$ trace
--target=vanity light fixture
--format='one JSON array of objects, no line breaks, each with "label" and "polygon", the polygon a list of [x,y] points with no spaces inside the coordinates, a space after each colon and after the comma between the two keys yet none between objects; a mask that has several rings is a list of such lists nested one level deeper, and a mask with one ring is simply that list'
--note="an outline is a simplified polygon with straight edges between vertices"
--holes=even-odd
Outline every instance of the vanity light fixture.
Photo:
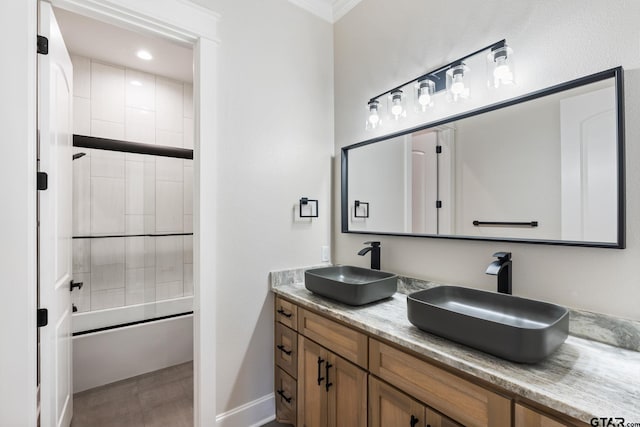
[{"label": "vanity light fixture", "polygon": [[449,100],[458,101],[467,98],[471,92],[466,76],[471,71],[464,61],[485,51],[490,51],[487,57],[488,68],[490,72],[490,85],[496,87],[514,83],[513,50],[507,46],[505,38],[443,66],[420,76],[370,99],[367,104],[367,111],[366,130],[374,130],[383,124],[380,107],[380,100],[387,96],[388,108],[388,115],[396,120],[400,120],[407,115],[406,100],[406,94],[414,93],[413,100],[416,111],[425,112],[434,104],[434,96],[446,90]]},{"label": "vanity light fixture", "polygon": [[396,89],[391,91],[388,98],[389,106],[389,111],[395,120],[398,120],[402,117],[406,117],[405,98],[404,93],[401,89]]},{"label": "vanity light fixture", "polygon": [[366,129],[374,129],[381,124],[381,120],[379,112],[380,102],[374,99],[373,99],[368,102],[367,106],[368,114],[366,125]]},{"label": "vanity light fixture", "polygon": [[417,82],[415,86],[416,108],[420,111],[425,112],[429,107],[433,106],[433,95],[435,91],[435,82],[427,77],[422,77]]},{"label": "vanity light fixture", "polygon": [[515,71],[513,55],[513,51],[510,47],[506,45],[506,41],[495,45],[491,48],[491,52],[487,56],[487,66],[488,76],[487,80],[490,87],[498,88],[502,85],[511,85],[515,83],[515,79],[514,77]]},{"label": "vanity light fixture", "polygon": [[469,87],[465,85],[464,76],[470,71],[464,62],[461,61],[455,64],[454,64],[446,71],[447,83],[447,90],[452,101],[456,102],[462,99],[466,99],[469,95]]}]

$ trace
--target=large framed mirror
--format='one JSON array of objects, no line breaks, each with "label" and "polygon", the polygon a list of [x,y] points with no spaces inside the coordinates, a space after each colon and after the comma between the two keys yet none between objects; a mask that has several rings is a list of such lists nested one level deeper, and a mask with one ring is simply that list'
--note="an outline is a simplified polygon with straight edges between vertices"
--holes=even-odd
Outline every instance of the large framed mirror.
[{"label": "large framed mirror", "polygon": [[619,67],[394,134],[350,145],[342,149],[342,167],[341,200],[342,232],[351,233],[503,241],[611,248],[625,248],[623,69]]}]

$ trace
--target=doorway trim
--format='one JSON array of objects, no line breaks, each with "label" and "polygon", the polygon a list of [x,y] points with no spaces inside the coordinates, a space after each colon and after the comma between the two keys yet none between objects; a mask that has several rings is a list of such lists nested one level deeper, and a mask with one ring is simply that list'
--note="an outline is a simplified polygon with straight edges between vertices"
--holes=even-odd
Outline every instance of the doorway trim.
[{"label": "doorway trim", "polygon": [[[186,0],[50,0],[54,6],[122,27],[166,38],[193,47],[194,55],[194,390],[194,417],[196,426],[207,426],[216,424],[216,318],[215,314],[216,288],[216,216],[217,182],[216,171],[218,138],[217,101],[218,22],[220,18],[217,13]],[[16,124],[8,129],[8,139],[0,151],[7,163],[12,160],[25,179],[12,179],[16,187],[8,196],[8,205],[17,211],[2,214],[0,232],[9,231],[2,253],[16,251],[17,262],[4,278],[10,283],[19,278],[22,289],[11,291],[1,304],[2,321],[11,316],[10,328],[2,328],[3,338],[6,331],[9,340],[2,342],[12,349],[6,361],[20,361],[20,366],[4,364],[15,372],[9,379],[24,386],[24,390],[0,390],[0,397],[13,396],[7,408],[2,404],[3,420],[20,420],[20,425],[36,425],[36,359],[35,296],[36,262],[35,239],[36,221],[35,190],[36,164],[36,58],[37,0],[3,0],[2,12],[10,25],[3,26],[0,35],[18,46],[9,53],[23,49],[15,57],[17,71],[24,74],[18,81],[5,81],[17,88],[1,103],[3,119]],[[22,242],[19,248],[11,245]],[[11,381],[4,386],[14,387]],[[11,204],[12,199],[22,203]],[[20,322],[22,318],[34,320]]]}]

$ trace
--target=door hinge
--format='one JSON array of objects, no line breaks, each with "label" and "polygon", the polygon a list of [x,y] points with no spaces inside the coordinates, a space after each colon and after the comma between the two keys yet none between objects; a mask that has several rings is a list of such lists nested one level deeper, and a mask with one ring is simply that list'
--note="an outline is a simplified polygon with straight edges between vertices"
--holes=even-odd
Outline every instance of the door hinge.
[{"label": "door hinge", "polygon": [[442,201],[438,200],[437,202],[436,200],[436,208],[442,208]]},{"label": "door hinge", "polygon": [[48,311],[46,308],[42,308],[37,310],[37,327],[43,327],[48,325]]},{"label": "door hinge", "polygon": [[436,147],[436,152],[437,154],[441,154],[442,152],[442,146],[438,145]]},{"label": "door hinge", "polygon": [[46,37],[38,35],[37,38],[37,53],[40,54],[47,55],[49,51],[48,44],[48,40]]},{"label": "door hinge", "polygon": [[47,190],[48,188],[48,177],[47,173],[43,172],[38,172],[37,175],[37,190]]}]

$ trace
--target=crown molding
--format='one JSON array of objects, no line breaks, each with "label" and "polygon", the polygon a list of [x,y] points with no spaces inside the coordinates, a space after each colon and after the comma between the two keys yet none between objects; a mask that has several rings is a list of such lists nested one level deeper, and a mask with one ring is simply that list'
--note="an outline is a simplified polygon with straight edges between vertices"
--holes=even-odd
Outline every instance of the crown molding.
[{"label": "crown molding", "polygon": [[362,0],[289,0],[290,3],[302,8],[328,22],[333,24],[347,13]]}]

